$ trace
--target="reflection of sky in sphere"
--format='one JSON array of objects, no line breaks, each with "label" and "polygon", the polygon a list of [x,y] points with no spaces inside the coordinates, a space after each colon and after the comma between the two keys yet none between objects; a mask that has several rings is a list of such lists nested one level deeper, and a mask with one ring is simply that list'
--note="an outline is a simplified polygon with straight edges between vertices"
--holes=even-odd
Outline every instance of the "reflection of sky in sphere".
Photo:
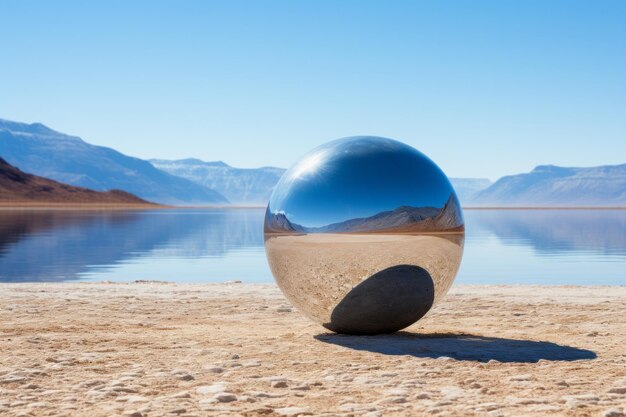
[{"label": "reflection of sky in sphere", "polygon": [[449,198],[453,190],[445,174],[428,158],[417,150],[394,140],[376,137],[351,137],[330,142],[315,149],[303,157],[285,173],[278,184],[270,201],[270,210],[274,213],[283,212],[292,223],[310,227],[321,226],[354,218],[366,217],[402,206],[441,208]]}]

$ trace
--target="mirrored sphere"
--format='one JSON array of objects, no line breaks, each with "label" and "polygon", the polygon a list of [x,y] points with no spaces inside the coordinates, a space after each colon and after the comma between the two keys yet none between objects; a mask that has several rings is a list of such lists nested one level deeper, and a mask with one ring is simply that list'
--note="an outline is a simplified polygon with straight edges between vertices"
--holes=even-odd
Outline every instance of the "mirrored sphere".
[{"label": "mirrored sphere", "polygon": [[335,332],[353,334],[373,334],[394,332],[412,324],[424,316],[448,291],[460,266],[464,239],[464,224],[460,204],[451,183],[438,166],[422,153],[398,141],[381,137],[359,136],[332,141],[309,152],[284,173],[274,190],[267,207],[264,226],[266,254],[273,274],[280,288],[291,303],[308,317]]}]

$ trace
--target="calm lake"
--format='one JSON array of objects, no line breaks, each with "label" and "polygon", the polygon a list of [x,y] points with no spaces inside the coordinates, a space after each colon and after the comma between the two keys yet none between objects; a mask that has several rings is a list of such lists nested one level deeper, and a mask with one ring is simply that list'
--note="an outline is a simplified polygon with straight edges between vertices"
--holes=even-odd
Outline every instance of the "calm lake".
[{"label": "calm lake", "polygon": [[[245,282],[272,282],[263,247],[263,209],[169,209],[165,210],[132,211],[0,210],[0,282],[112,281],[156,280],[193,283],[238,280]],[[626,210],[465,210],[466,232],[465,253],[456,283],[477,284],[617,285],[626,285]]]}]

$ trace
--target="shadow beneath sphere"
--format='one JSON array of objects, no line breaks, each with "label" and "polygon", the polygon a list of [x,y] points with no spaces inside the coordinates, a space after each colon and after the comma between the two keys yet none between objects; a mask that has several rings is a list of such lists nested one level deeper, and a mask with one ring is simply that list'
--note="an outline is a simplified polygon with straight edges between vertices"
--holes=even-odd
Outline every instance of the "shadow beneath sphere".
[{"label": "shadow beneath sphere", "polygon": [[542,341],[535,341],[479,336],[468,334],[418,334],[406,332],[401,332],[391,335],[367,336],[354,336],[334,334],[321,334],[314,337],[319,341],[361,351],[366,351],[390,355],[408,355],[421,358],[433,358],[448,357],[461,361],[469,361],[486,362],[490,360],[496,360],[500,362],[514,362],[533,363],[540,360],[555,361],[568,361],[596,359],[597,355],[593,351]]},{"label": "shadow beneath sphere", "polygon": [[432,278],[426,269],[413,265],[398,265],[380,271],[363,281],[352,289],[338,304],[332,312],[330,322],[323,324],[326,328],[335,332],[355,335],[392,333],[409,326],[425,315],[433,305],[434,297],[434,284]]}]

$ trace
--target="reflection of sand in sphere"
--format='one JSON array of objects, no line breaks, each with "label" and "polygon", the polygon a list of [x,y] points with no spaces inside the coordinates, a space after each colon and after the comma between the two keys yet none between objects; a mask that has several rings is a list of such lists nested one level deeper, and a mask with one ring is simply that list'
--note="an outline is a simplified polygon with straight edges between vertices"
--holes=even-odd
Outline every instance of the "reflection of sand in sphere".
[{"label": "reflection of sand in sphere", "polygon": [[419,235],[399,234],[395,235],[381,234],[339,234],[277,235],[267,234],[266,239],[266,249],[270,266],[279,286],[293,304],[315,321],[325,323],[329,321],[334,308],[356,286],[379,271],[399,265],[414,265],[425,269],[432,277],[435,292],[434,299],[435,304],[445,295],[452,283],[460,264],[463,246],[463,234]]}]

